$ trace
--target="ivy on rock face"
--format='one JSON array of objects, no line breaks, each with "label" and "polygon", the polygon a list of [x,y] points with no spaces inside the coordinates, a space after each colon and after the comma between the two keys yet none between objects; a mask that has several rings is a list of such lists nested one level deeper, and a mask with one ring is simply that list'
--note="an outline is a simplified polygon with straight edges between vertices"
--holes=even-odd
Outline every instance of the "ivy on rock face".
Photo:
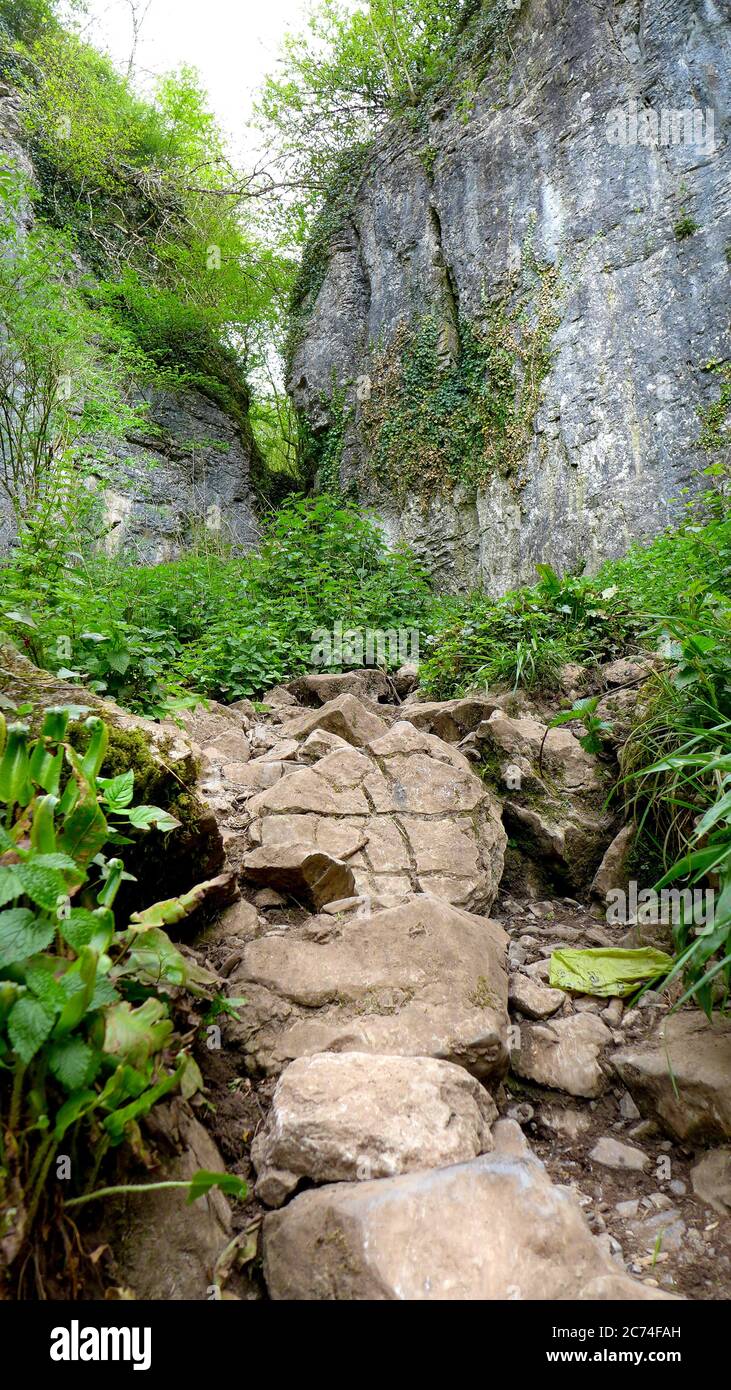
[{"label": "ivy on rock face", "polygon": [[[550,340],[559,322],[555,306],[558,272],[551,268],[538,274],[534,295],[523,295],[511,311],[506,300],[496,305],[481,324],[461,321],[455,334],[431,315],[412,325],[402,325],[387,348],[376,355],[370,376],[371,390],[361,409],[361,425],[375,479],[400,499],[412,491],[428,495],[460,482],[476,488],[497,472],[520,484],[520,466],[532,442],[532,425],[551,358]],[[448,342],[456,336],[456,351]]]}]

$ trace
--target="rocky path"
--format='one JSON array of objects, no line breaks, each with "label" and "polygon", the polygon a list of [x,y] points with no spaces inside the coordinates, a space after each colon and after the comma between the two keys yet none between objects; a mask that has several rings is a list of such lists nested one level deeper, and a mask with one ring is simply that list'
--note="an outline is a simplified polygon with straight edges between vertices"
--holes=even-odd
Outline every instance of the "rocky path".
[{"label": "rocky path", "polygon": [[670,999],[648,992],[638,1007],[549,988],[549,959],[555,947],[608,945],[627,937],[591,905],[590,885],[605,850],[603,882],[620,872],[615,823],[604,808],[609,774],[566,730],[547,731],[538,714],[504,698],[425,704],[374,672],[304,679],[271,693],[266,716],[245,703],[192,716],[189,731],[205,752],[204,792],[219,821],[241,893],[197,944],[201,957],[221,974],[239,1015],[221,1020],[222,1047],[209,1055],[219,1138],[227,1160],[255,1180],[255,1199],[246,1215],[249,1256],[257,1237],[266,1290],[273,1299],[589,1299],[724,1298],[731,1294],[731,1157],[722,1142],[731,1136],[731,1025],[688,1009],[669,1016]]}]

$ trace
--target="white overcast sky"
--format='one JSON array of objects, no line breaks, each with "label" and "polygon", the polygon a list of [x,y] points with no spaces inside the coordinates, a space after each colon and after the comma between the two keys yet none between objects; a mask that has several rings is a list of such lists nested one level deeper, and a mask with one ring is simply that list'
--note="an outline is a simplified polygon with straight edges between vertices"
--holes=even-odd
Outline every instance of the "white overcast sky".
[{"label": "white overcast sky", "polygon": [[[288,28],[300,29],[308,11],[308,0],[153,0],[141,32],[136,62],[138,82],[142,85],[152,77],[186,64],[197,67],[209,95],[211,107],[229,138],[233,152],[241,154],[253,147],[253,136],[245,131],[253,100],[265,75],[275,68],[281,38]],[[86,36],[98,47],[106,49],[117,63],[126,67],[133,37],[128,0],[88,0]]]}]

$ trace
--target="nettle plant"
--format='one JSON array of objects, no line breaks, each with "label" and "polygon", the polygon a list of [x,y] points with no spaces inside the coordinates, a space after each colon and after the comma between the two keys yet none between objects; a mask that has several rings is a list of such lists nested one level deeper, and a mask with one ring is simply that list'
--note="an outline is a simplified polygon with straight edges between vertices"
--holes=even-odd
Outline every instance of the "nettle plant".
[{"label": "nettle plant", "polygon": [[[179,822],[159,807],[133,804],[134,771],[109,778],[99,776],[108,742],[108,728],[98,716],[85,719],[86,746],[78,752],[68,739],[69,725],[89,712],[81,706],[47,709],[37,738],[22,721],[7,724],[0,714],[0,1173],[0,1281],[33,1245],[38,1279],[38,1233],[69,1220],[65,1212],[95,1197],[127,1188],[94,1189],[106,1153],[127,1142],[144,1161],[146,1155],[139,1124],[157,1102],[175,1090],[188,1099],[203,1086],[200,1072],[186,1044],[176,1036],[170,1003],[180,989],[215,1002],[215,977],[186,959],[163,929],[199,907],[208,885],[132,914],[126,928],[117,927],[114,900],[126,875],[122,860],[104,851],[130,842],[125,829],[171,831]],[[189,1188],[190,1201],[216,1184],[239,1196],[246,1190],[240,1180],[229,1175],[199,1173],[190,1183],[163,1184]],[[68,1183],[53,1181],[52,1164],[66,1158]]]}]

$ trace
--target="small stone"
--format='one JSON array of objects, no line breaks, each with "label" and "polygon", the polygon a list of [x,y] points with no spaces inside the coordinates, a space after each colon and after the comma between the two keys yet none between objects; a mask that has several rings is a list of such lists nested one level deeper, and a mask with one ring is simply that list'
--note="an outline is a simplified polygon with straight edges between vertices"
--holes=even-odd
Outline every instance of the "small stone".
[{"label": "small stone", "polygon": [[544,959],[524,967],[524,973],[534,979],[537,979],[548,982],[550,973],[550,963],[548,959]]},{"label": "small stone", "polygon": [[586,1110],[581,1110],[569,1107],[551,1106],[542,1106],[540,1112],[540,1121],[542,1125],[560,1138],[575,1142],[592,1127],[592,1117]]},{"label": "small stone", "polygon": [[353,873],[348,864],[311,844],[296,844],[265,846],[254,849],[244,857],[242,871],[245,878],[252,883],[260,883],[292,895],[298,900],[308,903],[318,911],[328,902],[354,896],[353,891],[355,884]]},{"label": "small stone", "polygon": [[623,1219],[629,1219],[637,1216],[639,1209],[639,1203],[638,1199],[633,1199],[620,1202],[615,1207],[616,1213]]},{"label": "small stone", "polygon": [[507,1117],[513,1120],[521,1126],[528,1124],[534,1118],[535,1112],[534,1107],[526,1102],[511,1106],[506,1113]]},{"label": "small stone", "polygon": [[670,1190],[675,1196],[681,1197],[687,1194],[687,1184],[679,1179],[672,1179],[668,1185]]},{"label": "small stone", "polygon": [[253,900],[258,907],[265,908],[272,908],[281,907],[286,905],[286,901],[284,897],[273,889],[265,888],[255,893]]},{"label": "small stone", "polygon": [[603,1011],[601,1016],[610,1028],[614,1029],[618,1027],[622,1019],[624,1008],[623,1000],[615,997]]},{"label": "small stone", "polygon": [[602,1136],[594,1147],[589,1156],[592,1161],[606,1167],[614,1169],[638,1171],[646,1171],[649,1164],[648,1156],[632,1146],[623,1143],[610,1136]]},{"label": "small stone", "polygon": [[640,1117],[640,1112],[637,1106],[629,1092],[624,1092],[619,1103],[619,1110],[620,1114],[624,1120],[629,1121],[638,1120]]},{"label": "small stone", "polygon": [[525,964],[527,957],[527,951],[521,942],[517,941],[512,941],[508,950],[508,961],[511,966],[516,967]]},{"label": "small stone", "polygon": [[510,977],[509,988],[509,1004],[527,1017],[533,1019],[544,1019],[549,1017],[561,1007],[565,998],[563,991],[554,989],[546,989],[525,974],[515,973]]},{"label": "small stone", "polygon": [[337,915],[343,912],[351,911],[368,903],[370,900],[363,895],[357,895],[346,898],[338,899],[327,903],[323,906],[322,911],[330,915]]},{"label": "small stone", "polygon": [[629,1131],[629,1137],[639,1140],[649,1138],[657,1134],[658,1128],[655,1122],[651,1120],[642,1120]]}]

